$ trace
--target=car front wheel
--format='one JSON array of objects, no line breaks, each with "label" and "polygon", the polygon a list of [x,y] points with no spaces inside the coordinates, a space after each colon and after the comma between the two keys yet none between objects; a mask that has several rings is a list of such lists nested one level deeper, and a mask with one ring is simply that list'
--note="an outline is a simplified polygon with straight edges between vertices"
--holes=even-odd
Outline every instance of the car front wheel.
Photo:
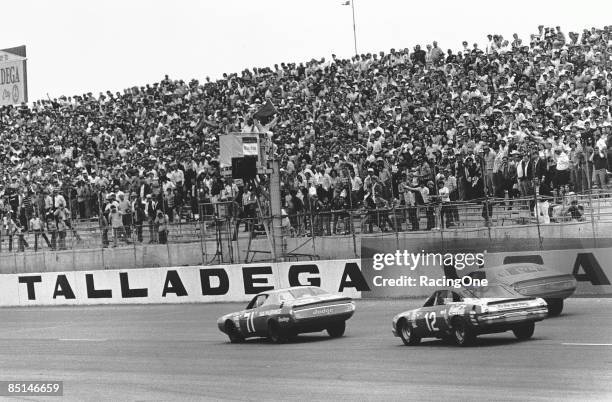
[{"label": "car front wheel", "polygon": [[397,329],[402,340],[405,345],[411,346],[416,345],[420,343],[421,338],[415,335],[411,324],[407,320],[403,319],[397,323]]},{"label": "car front wheel", "polygon": [[231,343],[240,343],[244,341],[245,339],[240,333],[236,327],[233,322],[229,321],[226,324],[225,329]]},{"label": "car front wheel", "polygon": [[341,337],[344,335],[346,324],[343,320],[342,322],[335,324],[331,326],[326,329],[330,337],[334,338]]},{"label": "car front wheel", "polygon": [[531,338],[534,332],[535,326],[535,325],[533,322],[526,324],[517,327],[513,329],[513,332],[516,337],[520,340],[525,340]]},{"label": "car front wheel", "polygon": [[472,330],[466,323],[464,320],[456,320],[453,325],[453,339],[456,344],[460,346],[467,346],[472,344],[475,340],[475,336]]}]

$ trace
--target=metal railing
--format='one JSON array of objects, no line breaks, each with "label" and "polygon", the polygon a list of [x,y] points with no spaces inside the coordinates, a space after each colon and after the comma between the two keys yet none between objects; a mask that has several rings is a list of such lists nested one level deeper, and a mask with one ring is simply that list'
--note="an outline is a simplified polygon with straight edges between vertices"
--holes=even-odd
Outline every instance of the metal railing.
[{"label": "metal railing", "polygon": [[[328,237],[347,238],[353,256],[359,256],[360,237],[367,236],[427,236],[434,238],[449,236],[467,236],[475,232],[483,232],[481,236],[493,240],[504,230],[504,236],[521,233],[521,227],[535,230],[532,236],[542,242],[549,228],[581,225],[581,236],[594,238],[612,235],[612,192],[594,192],[550,200],[548,219],[536,218],[536,197],[509,199],[484,199],[478,202],[434,203],[412,207],[398,206],[370,209],[303,211],[282,216],[282,237],[291,243],[284,258],[290,258],[317,254],[316,244]],[[252,210],[246,212],[233,202],[198,204],[197,215],[190,206],[188,211],[173,210],[174,221],[167,224],[165,229],[149,218],[140,224],[132,224],[114,228],[101,225],[99,219],[72,219],[64,230],[48,230],[10,233],[3,228],[0,232],[0,256],[18,259],[20,254],[77,253],[99,249],[133,250],[135,266],[146,265],[146,259],[141,256],[143,246],[162,247],[168,256],[182,253],[183,245],[189,245],[193,249],[195,244],[199,244],[199,257],[192,260],[203,265],[218,263],[233,263],[252,260],[255,253],[266,253],[266,232],[263,228],[272,226],[272,218]],[[299,255],[300,250],[305,250],[305,243],[313,246],[304,253]],[[579,208],[571,208],[573,199]],[[253,247],[252,242],[260,239],[260,243]],[[76,256],[73,269],[78,269]],[[579,214],[572,215],[571,210],[578,210]]]}]

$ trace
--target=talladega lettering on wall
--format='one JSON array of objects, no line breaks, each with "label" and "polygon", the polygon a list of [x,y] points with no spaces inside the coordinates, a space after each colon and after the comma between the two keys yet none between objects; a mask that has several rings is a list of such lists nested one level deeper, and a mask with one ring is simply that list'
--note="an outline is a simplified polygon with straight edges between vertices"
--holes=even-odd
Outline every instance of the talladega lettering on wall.
[{"label": "talladega lettering on wall", "polygon": [[221,301],[248,301],[256,294],[263,291],[290,286],[308,285],[319,286],[328,291],[357,298],[361,296],[361,292],[369,289],[359,267],[358,260],[346,261],[320,261],[301,264],[297,263],[259,264],[205,267],[158,268],[129,270],[83,271],[31,274],[12,274],[0,276],[0,306],[25,305],[107,304],[158,303],[212,302]]}]

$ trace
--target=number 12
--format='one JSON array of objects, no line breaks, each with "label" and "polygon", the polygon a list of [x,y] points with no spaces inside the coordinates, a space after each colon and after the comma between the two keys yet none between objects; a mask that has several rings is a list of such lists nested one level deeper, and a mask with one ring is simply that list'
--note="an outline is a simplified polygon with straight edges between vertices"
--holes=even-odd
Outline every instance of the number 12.
[{"label": "number 12", "polygon": [[439,329],[435,326],[436,322],[436,314],[435,312],[432,312],[425,314],[425,320],[428,330],[432,332],[435,331],[439,331]]}]

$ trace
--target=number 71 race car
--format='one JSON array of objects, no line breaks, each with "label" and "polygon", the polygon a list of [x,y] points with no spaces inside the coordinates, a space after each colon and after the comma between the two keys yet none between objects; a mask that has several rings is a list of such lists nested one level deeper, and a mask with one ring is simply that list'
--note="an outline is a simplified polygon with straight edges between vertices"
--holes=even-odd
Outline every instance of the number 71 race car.
[{"label": "number 71 race car", "polygon": [[345,322],[354,314],[355,306],[351,298],[330,294],[319,288],[310,286],[302,286],[268,291],[260,293],[254,297],[244,310],[222,316],[217,322],[219,329],[227,335],[232,343],[241,342],[250,337],[268,337],[272,342],[280,343],[293,338],[302,333],[318,332],[326,330],[331,337],[341,337],[345,331]]},{"label": "number 71 race car", "polygon": [[422,338],[431,337],[453,340],[457,345],[464,346],[471,344],[477,335],[503,332],[512,330],[516,337],[521,340],[530,338],[534,332],[535,322],[540,321],[547,317],[548,311],[546,302],[542,298],[526,297],[503,284],[497,284],[488,286],[438,290],[426,301],[423,307],[398,314],[393,318],[392,329],[394,336],[399,336],[406,345],[417,345]]}]

